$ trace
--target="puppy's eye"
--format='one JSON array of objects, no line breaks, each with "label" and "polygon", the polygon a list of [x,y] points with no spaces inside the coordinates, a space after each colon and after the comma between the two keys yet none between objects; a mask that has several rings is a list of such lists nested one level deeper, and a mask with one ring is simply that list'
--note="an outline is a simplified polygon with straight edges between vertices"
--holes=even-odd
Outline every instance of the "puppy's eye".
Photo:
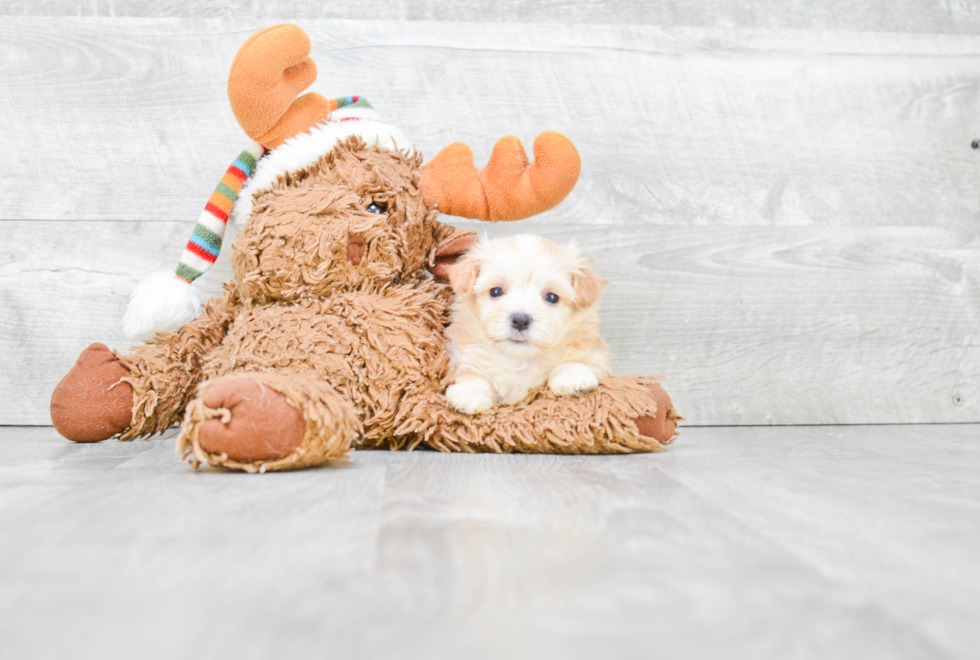
[{"label": "puppy's eye", "polygon": [[496,287],[491,289],[489,293],[491,297],[495,298],[504,295],[502,288],[498,287]]},{"label": "puppy's eye", "polygon": [[559,300],[559,296],[553,293],[549,293],[544,296],[546,301],[552,304],[556,304]]},{"label": "puppy's eye", "polygon": [[369,212],[377,214],[381,214],[386,212],[387,206],[384,202],[373,202],[365,209]]}]

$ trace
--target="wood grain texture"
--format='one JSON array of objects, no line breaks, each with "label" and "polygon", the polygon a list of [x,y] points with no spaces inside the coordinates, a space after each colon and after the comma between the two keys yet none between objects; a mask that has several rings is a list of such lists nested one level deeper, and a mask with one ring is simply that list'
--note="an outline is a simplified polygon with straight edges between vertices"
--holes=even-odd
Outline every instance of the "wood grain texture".
[{"label": "wood grain texture", "polygon": [[311,471],[253,476],[215,472],[194,473],[175,459],[173,438],[79,446],[58,438],[53,429],[0,428],[0,631],[6,658],[267,658],[311,657],[560,659],[673,657],[754,659],[972,659],[980,642],[975,609],[980,596],[978,501],[980,497],[980,426],[693,428],[663,454],[621,457],[440,455],[432,452],[359,452],[346,464]]},{"label": "wood grain texture", "polygon": [[[359,92],[415,140],[416,147],[430,157],[453,140],[467,141],[483,163],[495,139],[513,133],[528,143],[546,128],[568,134],[578,146],[584,162],[582,180],[570,200],[578,217],[609,216],[657,225],[942,226],[973,233],[980,208],[980,157],[969,145],[980,133],[980,36],[747,31],[647,27],[305,20],[322,77],[315,88],[330,97]],[[7,156],[0,165],[6,199],[0,217],[8,219],[192,220],[243,140],[226,103],[224,83],[232,56],[246,35],[263,24],[262,20],[75,19],[14,17],[0,24],[0,107],[4,108]]]},{"label": "wood grain texture", "polygon": [[[645,232],[642,225],[551,224],[546,218],[525,222],[525,229],[561,241],[575,240],[612,283],[603,295],[602,328],[616,358],[613,367],[617,373],[651,373],[669,376],[666,386],[682,412],[692,424],[788,424],[974,421],[980,418],[980,353],[975,330],[980,324],[980,264],[977,240],[967,241],[942,228],[832,228],[738,227],[713,229],[674,227]],[[8,241],[0,250],[0,300],[9,314],[0,319],[1,423],[48,424],[49,394],[85,346],[97,340],[123,350],[128,345],[119,328],[129,290],[148,272],[172,268],[189,230],[187,223],[53,222],[0,222]],[[205,295],[216,295],[230,274],[228,246],[200,284]],[[125,246],[109,258],[95,257],[106,244]],[[489,227],[490,235],[509,235],[514,227],[502,224]],[[463,220],[457,225],[480,229],[479,224]]]},{"label": "wood grain texture", "polygon": [[305,0],[167,0],[1,0],[0,15],[18,15],[80,17],[250,17],[277,20],[286,17],[309,19],[363,19],[373,17],[404,20],[613,24],[645,25],[879,31],[926,33],[980,33],[980,7],[968,0],[818,0],[690,0],[683,3],[649,2],[642,0],[610,0],[582,2],[573,0],[503,0],[493,3],[474,3],[463,0],[362,0],[356,3],[328,2],[318,3]]}]

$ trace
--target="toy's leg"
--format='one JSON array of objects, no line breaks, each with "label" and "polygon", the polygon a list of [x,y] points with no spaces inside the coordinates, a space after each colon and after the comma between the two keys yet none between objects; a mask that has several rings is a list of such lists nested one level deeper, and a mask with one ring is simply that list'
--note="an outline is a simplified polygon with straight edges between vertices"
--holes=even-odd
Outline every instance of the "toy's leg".
[{"label": "toy's leg", "polygon": [[221,377],[202,383],[195,398],[188,404],[177,447],[178,453],[195,467],[202,463],[213,466],[255,472],[308,467],[343,458],[362,432],[361,423],[352,405],[321,380],[305,374],[246,373]]},{"label": "toy's leg", "polygon": [[96,342],[84,350],[73,367],[55,388],[50,405],[51,417],[56,430],[64,437],[77,442],[95,442],[104,440],[122,432],[130,426],[133,403],[133,389],[127,380],[131,372],[123,365],[106,345]]},{"label": "toy's leg", "polygon": [[180,420],[184,407],[195,389],[200,375],[196,366],[180,361],[180,354],[167,342],[138,345],[127,355],[120,355],[103,344],[93,344],[84,350],[74,366],[53,391],[51,403],[52,422],[60,434],[71,440],[81,442],[94,442],[117,436],[123,441],[162,432]]},{"label": "toy's leg", "polygon": [[438,393],[415,403],[396,433],[395,443],[411,447],[423,444],[443,451],[470,451],[549,453],[621,453],[659,451],[676,437],[676,422],[680,420],[667,395],[654,379],[642,376],[611,377],[602,381],[597,389],[579,397],[557,397],[545,388],[519,403],[511,406],[498,406],[474,416],[456,413],[446,406],[445,397]]},{"label": "toy's leg", "polygon": [[652,438],[664,445],[670,444],[677,435],[677,422],[683,420],[674,407],[669,396],[657,382],[646,384],[647,388],[656,404],[656,412],[651,415],[642,415],[634,419],[639,433],[643,436]]}]

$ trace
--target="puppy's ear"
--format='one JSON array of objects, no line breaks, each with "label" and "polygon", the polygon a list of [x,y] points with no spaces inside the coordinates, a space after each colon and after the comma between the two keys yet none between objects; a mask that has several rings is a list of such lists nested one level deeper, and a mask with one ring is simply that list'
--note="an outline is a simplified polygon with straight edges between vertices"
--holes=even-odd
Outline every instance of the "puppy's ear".
[{"label": "puppy's ear", "polygon": [[474,284],[479,274],[480,268],[480,264],[476,259],[463,257],[463,259],[448,267],[448,279],[451,287],[455,293],[464,295],[472,292]]},{"label": "puppy's ear", "polygon": [[575,295],[575,303],[577,308],[581,309],[585,309],[592,306],[598,299],[604,287],[609,282],[598,275],[591,264],[592,263],[586,262],[572,273],[572,284]]}]

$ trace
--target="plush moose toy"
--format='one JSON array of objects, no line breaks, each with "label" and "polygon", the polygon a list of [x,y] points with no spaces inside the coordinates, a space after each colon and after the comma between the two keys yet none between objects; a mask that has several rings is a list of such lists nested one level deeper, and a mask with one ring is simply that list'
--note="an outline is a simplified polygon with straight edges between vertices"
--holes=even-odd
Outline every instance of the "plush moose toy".
[{"label": "plush moose toy", "polygon": [[[522,219],[551,208],[567,195],[577,180],[580,164],[575,147],[561,135],[543,132],[535,141],[532,165],[516,137],[499,140],[485,169],[476,171],[470,149],[462,143],[451,144],[424,167],[420,155],[407,153],[408,141],[358,96],[330,101],[313,92],[296,98],[316,77],[308,36],[295,25],[275,25],[249,37],[232,63],[228,86],[231,105],[241,126],[255,142],[229,169],[201,216],[176,273],[151,276],[136,288],[124,321],[131,335],[156,336],[123,356],[98,343],[87,348],[53,393],[50,412],[56,429],[69,440],[91,442],[118,436],[122,441],[161,432],[183,418],[177,451],[189,462],[253,472],[312,466],[343,457],[351,448],[432,448],[445,451],[604,453],[657,451],[674,438],[677,416],[666,393],[651,376],[611,377],[588,395],[561,399],[542,387],[521,402],[468,417],[448,409],[444,394],[451,377],[445,345],[452,291],[445,281],[448,269],[475,237],[436,221],[439,212],[490,221]],[[232,250],[233,280],[201,310],[191,282],[215,261],[228,218],[243,225]]]}]

